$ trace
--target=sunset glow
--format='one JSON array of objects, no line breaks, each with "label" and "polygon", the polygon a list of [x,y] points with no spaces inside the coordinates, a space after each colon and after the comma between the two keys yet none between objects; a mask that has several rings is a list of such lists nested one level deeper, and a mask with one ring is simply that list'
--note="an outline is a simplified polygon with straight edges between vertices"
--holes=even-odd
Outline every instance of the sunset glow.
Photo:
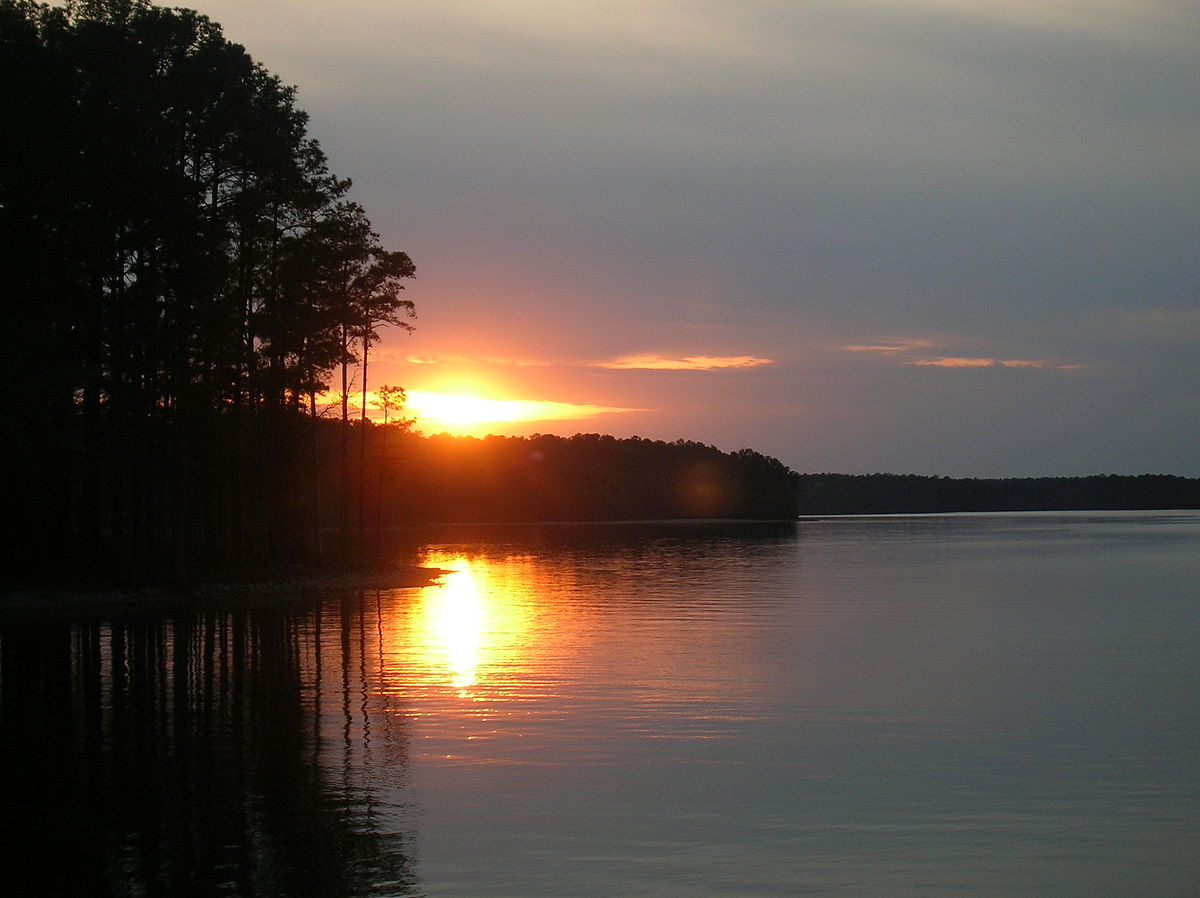
[{"label": "sunset glow", "polygon": [[469,562],[464,558],[457,558],[443,563],[450,571],[444,578],[442,585],[430,590],[437,598],[425,606],[426,644],[445,666],[451,685],[461,691],[466,690],[475,684],[481,659],[482,641],[487,623],[487,610],[476,585]]},{"label": "sunset glow", "polygon": [[533,650],[529,609],[524,591],[510,589],[504,578],[504,566],[458,555],[432,552],[422,562],[446,572],[439,583],[420,590],[412,623],[415,629],[413,638],[423,647],[422,669],[427,672],[430,685],[451,689],[464,699],[475,700],[485,688],[494,696],[501,690],[505,673],[526,654]]},{"label": "sunset glow", "polygon": [[428,431],[444,431],[466,434],[478,434],[480,429],[492,425],[536,421],[554,421],[584,419],[604,414],[632,411],[624,408],[543,400],[490,398],[462,393],[449,393],[414,390],[408,392],[405,412],[416,418],[416,428]]}]

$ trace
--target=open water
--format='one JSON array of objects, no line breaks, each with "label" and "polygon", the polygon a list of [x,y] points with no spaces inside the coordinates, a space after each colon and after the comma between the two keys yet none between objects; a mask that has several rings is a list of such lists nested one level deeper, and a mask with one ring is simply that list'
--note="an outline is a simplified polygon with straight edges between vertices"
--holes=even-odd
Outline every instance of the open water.
[{"label": "open water", "polygon": [[293,597],[239,607],[0,618],[0,745],[5,781],[3,847],[7,893],[79,895],[768,896],[1200,895],[1200,514],[1172,513],[969,515],[821,519],[776,526],[658,525],[443,529],[421,534],[420,561],[448,571],[436,587]]}]

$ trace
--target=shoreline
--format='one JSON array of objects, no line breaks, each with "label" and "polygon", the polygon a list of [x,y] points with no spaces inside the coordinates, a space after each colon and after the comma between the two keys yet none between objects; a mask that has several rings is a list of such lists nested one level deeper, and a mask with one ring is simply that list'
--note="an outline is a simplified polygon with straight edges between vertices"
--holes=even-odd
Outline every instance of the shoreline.
[{"label": "shoreline", "polygon": [[286,602],[338,591],[361,592],[419,588],[432,585],[447,572],[442,569],[409,565],[272,578],[260,580],[237,580],[203,583],[163,584],[137,587],[19,588],[0,592],[0,618],[29,617],[44,614],[77,613],[86,615],[149,612],[160,613],[178,608],[194,608],[198,606],[234,607],[251,603]]}]

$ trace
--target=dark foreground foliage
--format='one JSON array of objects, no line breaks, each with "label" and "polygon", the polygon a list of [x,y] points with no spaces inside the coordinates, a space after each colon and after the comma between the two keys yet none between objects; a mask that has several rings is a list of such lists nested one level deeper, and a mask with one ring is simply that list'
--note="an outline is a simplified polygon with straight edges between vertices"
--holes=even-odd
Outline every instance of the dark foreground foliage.
[{"label": "dark foreground foliage", "polygon": [[1200,509],[1200,479],[1165,475],[1144,474],[1139,476],[1103,475],[1084,477],[1065,477],[982,479],[887,474],[853,475],[824,473],[799,476],[799,510],[804,515],[925,513],[1013,511]]},{"label": "dark foreground foliage", "polygon": [[[406,254],[383,249],[362,208],[347,198],[350,182],[332,174],[294,95],[203,15],[137,0],[84,0],[54,7],[22,0],[0,0],[0,332],[5,338],[0,377],[11,397],[0,409],[5,501],[17,534],[6,543],[13,569],[141,579],[163,569],[188,572],[216,563],[259,564],[286,556],[311,539],[319,498],[311,485],[313,428],[306,427],[303,412],[340,372],[344,393],[351,364],[364,390],[367,355],[381,325],[405,327],[414,307],[398,291],[415,270]],[[345,441],[338,478],[348,483]]]}]

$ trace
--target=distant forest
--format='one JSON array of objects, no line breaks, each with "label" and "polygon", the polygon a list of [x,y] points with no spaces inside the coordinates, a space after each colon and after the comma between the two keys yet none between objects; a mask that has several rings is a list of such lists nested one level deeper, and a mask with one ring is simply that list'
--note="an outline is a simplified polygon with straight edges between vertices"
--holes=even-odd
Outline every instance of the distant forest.
[{"label": "distant forest", "polygon": [[966,512],[1175,509],[1200,508],[1200,479],[1161,475],[981,479],[889,474],[798,474],[777,460],[749,449],[729,452],[688,440],[665,441],[597,435],[472,438],[398,432],[374,444],[387,454],[383,459],[369,458],[367,464],[382,473],[380,488],[369,490],[379,509],[368,509],[367,528],[422,523],[661,520],[690,519],[792,520],[802,516]]},{"label": "distant forest", "polygon": [[991,479],[983,479],[887,474],[857,475],[835,474],[798,474],[798,508],[801,515],[883,514],[1012,511],[1200,509],[1200,479],[1157,474]]}]

